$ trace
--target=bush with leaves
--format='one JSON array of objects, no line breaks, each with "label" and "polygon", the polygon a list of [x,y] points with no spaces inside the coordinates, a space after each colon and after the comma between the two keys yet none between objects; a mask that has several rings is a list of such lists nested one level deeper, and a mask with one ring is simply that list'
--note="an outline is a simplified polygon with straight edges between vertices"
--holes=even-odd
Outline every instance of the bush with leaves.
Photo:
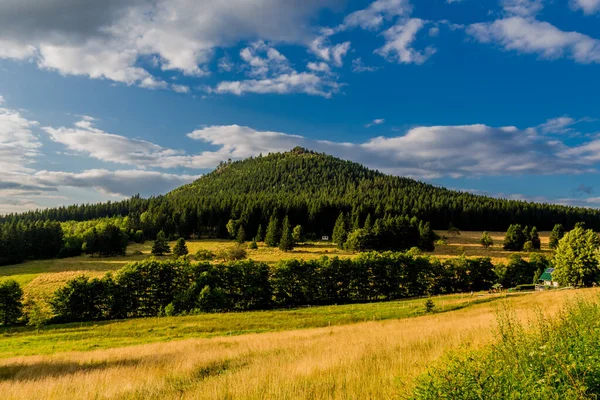
[{"label": "bush with leaves", "polygon": [[508,229],[506,233],[503,246],[504,250],[515,251],[522,251],[524,245],[527,239],[520,224],[511,224]]},{"label": "bush with leaves", "polygon": [[555,224],[551,232],[549,239],[549,247],[552,249],[556,249],[560,240],[565,234],[565,230],[562,224]]},{"label": "bush with leaves", "polygon": [[486,249],[487,249],[493,246],[494,244],[494,242],[492,238],[487,231],[484,231],[480,240],[481,245]]},{"label": "bush with leaves", "polygon": [[7,326],[15,324],[22,315],[23,305],[22,301],[23,299],[23,291],[18,283],[14,280],[5,280],[0,282],[0,324]]},{"label": "bush with leaves", "polygon": [[196,260],[201,261],[208,261],[213,260],[216,258],[216,254],[213,252],[209,250],[204,249],[200,249],[196,252],[195,256]]},{"label": "bush with leaves", "polygon": [[593,230],[577,227],[564,235],[560,241],[555,251],[554,262],[555,270],[553,274],[553,279],[562,285],[589,286],[599,282],[600,278],[600,263],[599,256],[600,238]]}]

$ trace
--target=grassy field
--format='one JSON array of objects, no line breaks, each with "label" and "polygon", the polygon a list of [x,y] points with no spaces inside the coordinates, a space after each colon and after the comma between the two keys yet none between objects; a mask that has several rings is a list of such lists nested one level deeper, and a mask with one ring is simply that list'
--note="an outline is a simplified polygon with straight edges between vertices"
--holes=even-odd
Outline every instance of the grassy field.
[{"label": "grassy field", "polygon": [[[41,298],[50,294],[68,280],[83,274],[93,277],[100,277],[108,271],[118,270],[128,263],[141,260],[150,256],[152,242],[147,242],[143,244],[134,244],[129,246],[126,256],[104,259],[85,256],[63,259],[32,261],[20,265],[0,267],[0,278],[11,278],[17,280],[25,289],[27,296],[35,298]],[[494,263],[506,262],[512,252],[502,251],[503,232],[490,232],[495,244],[491,249],[483,249],[479,243],[482,232],[463,232],[458,236],[452,236],[444,231],[436,231],[441,236],[447,237],[447,245],[436,245],[435,251],[431,254],[442,259],[459,256],[464,253],[468,257],[491,257]],[[290,252],[283,252],[275,248],[269,248],[262,245],[256,250],[248,250],[248,257],[256,261],[260,261],[272,264],[282,259],[316,259],[324,256],[355,257],[356,254],[339,249],[330,243],[311,243],[298,247]],[[189,254],[194,254],[200,249],[215,251],[232,246],[233,242],[225,240],[202,240],[188,242]],[[551,254],[548,245],[549,232],[541,232],[542,254]],[[519,253],[527,258],[528,253]]]},{"label": "grassy field", "polygon": [[[27,327],[0,329],[0,359],[10,357],[25,355],[41,355],[69,351],[85,351],[198,337],[232,336],[245,334],[333,326],[362,322],[409,318],[425,315],[424,298],[399,301],[332,306],[309,307],[287,310],[205,314],[175,317],[147,318],[105,322],[66,324],[45,327],[38,331],[33,328]],[[496,295],[483,294],[472,296],[468,293],[433,297],[437,312],[446,312],[505,298],[505,295]]]},{"label": "grassy field", "polygon": [[[493,338],[492,329],[497,311],[509,306],[522,320],[533,318],[537,309],[553,315],[563,303],[579,294],[592,295],[599,290],[589,289],[577,291],[558,291],[514,296],[470,305],[453,311],[419,316],[417,310],[422,309],[423,300],[257,313],[212,315],[117,322],[95,326],[67,327],[45,330],[38,336],[27,330],[8,333],[2,338],[4,359],[0,360],[0,391],[3,399],[93,398],[102,399],[372,399],[403,398],[410,393],[415,377],[423,373],[432,362],[450,350],[465,346],[472,348],[488,344]],[[180,340],[164,337],[169,329],[200,330],[195,338]],[[126,347],[104,348],[111,335],[115,338],[110,347],[134,343],[137,330],[141,340],[152,341],[162,335],[161,342]],[[445,301],[447,307],[464,305],[465,297],[451,296],[435,300],[439,306]],[[265,329],[278,332],[254,333],[231,336],[228,331],[239,326],[260,332]],[[71,333],[75,349],[90,350],[99,342],[100,350],[66,352]],[[16,356],[29,353],[24,349],[37,347],[36,356]],[[298,327],[322,326],[328,320],[335,321],[320,328],[294,329]],[[81,348],[77,343],[88,338],[88,348]],[[47,351],[53,342],[61,352]],[[382,316],[372,320],[369,315]],[[96,337],[94,331],[103,331]]]}]

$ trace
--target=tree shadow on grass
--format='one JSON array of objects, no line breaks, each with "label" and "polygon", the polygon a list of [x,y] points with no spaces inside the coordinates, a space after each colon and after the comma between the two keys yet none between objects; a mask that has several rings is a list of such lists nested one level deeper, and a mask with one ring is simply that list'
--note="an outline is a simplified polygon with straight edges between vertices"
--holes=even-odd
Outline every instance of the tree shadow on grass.
[{"label": "tree shadow on grass", "polygon": [[110,361],[93,361],[85,363],[57,361],[58,362],[42,362],[30,364],[20,364],[4,366],[0,366],[0,381],[28,381],[41,379],[51,377],[57,377],[74,374],[82,372],[88,372],[98,370],[103,370],[118,367],[127,367],[139,365],[143,360],[141,357],[134,359],[130,359]]}]

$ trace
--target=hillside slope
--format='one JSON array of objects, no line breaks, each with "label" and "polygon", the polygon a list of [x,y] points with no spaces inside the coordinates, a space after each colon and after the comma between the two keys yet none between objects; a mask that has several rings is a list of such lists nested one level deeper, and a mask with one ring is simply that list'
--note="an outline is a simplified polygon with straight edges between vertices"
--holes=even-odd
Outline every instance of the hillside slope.
[{"label": "hillside slope", "polygon": [[150,238],[161,228],[169,234],[186,236],[193,235],[227,237],[226,224],[232,218],[244,225],[250,239],[260,225],[265,229],[271,215],[276,214],[280,219],[288,215],[292,224],[302,224],[306,232],[316,235],[330,234],[336,219],[341,211],[346,212],[349,225],[363,224],[368,214],[374,219],[394,215],[404,215],[431,222],[434,229],[446,229],[450,223],[463,230],[505,230],[511,222],[537,226],[539,230],[550,230],[556,222],[568,228],[583,220],[591,228],[600,229],[600,210],[499,199],[445,189],[411,179],[387,175],[369,169],[359,164],[296,147],[291,151],[260,156],[240,161],[222,163],[212,172],[192,183],[179,188],[164,196],[148,199],[134,198],[121,202],[66,207],[6,217],[5,220],[85,220],[109,216],[129,216],[130,229],[142,229]]}]

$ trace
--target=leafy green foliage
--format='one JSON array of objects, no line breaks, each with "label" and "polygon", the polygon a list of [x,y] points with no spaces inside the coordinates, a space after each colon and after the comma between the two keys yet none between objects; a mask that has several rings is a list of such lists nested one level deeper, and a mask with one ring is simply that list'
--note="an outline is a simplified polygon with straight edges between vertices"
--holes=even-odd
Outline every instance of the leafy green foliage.
[{"label": "leafy green foliage", "polygon": [[427,313],[431,313],[435,311],[435,307],[436,307],[434,302],[432,299],[428,299],[425,303],[425,310]]},{"label": "leafy green foliage", "polygon": [[504,250],[515,251],[522,251],[525,243],[527,239],[520,224],[511,224],[506,233],[503,246]]},{"label": "leafy green foliage", "polygon": [[236,239],[238,243],[244,243],[246,239],[246,233],[243,225],[241,225],[239,226],[237,234]]},{"label": "leafy green foliage", "polygon": [[492,238],[487,231],[484,231],[480,240],[481,245],[485,248],[487,249],[493,246],[494,244],[494,242]]},{"label": "leafy green foliage", "polygon": [[7,280],[0,282],[0,324],[7,326],[15,324],[22,315],[23,303],[22,304],[23,296],[23,291],[18,283],[13,280]]},{"label": "leafy green foliage", "polygon": [[515,399],[596,399],[600,397],[600,333],[597,322],[600,317],[600,302],[597,298],[586,301],[581,299],[565,307],[559,319],[540,318],[529,327],[522,326],[511,312],[505,312],[499,316],[497,342],[483,349],[452,354],[436,365],[425,375],[421,377],[411,399],[418,400],[460,399],[487,399],[492,400]]},{"label": "leafy green foliage", "polygon": [[82,248],[85,252],[85,253],[93,255],[97,254],[101,257],[110,257],[114,256],[125,255],[128,243],[128,235],[120,228],[111,223],[101,226],[98,230],[95,226],[89,231],[86,234],[84,238],[85,242]]},{"label": "leafy green foliage", "polygon": [[556,224],[553,228],[550,235],[549,242],[549,246],[551,249],[555,249],[558,245],[559,241],[565,234],[565,230],[562,224]]},{"label": "leafy green foliage", "polygon": [[539,268],[539,264],[530,262],[524,259],[520,255],[514,254],[510,256],[507,266],[501,265],[496,268],[496,272],[498,276],[498,281],[506,288],[514,287],[521,284],[529,284],[533,282],[535,275]]},{"label": "leafy green foliage", "polygon": [[186,258],[162,260],[151,259],[128,265],[115,276],[109,275],[102,279],[76,278],[55,293],[51,303],[58,321],[75,321],[163,315],[170,303],[174,313],[226,310],[236,311],[307,305],[320,305],[398,299],[432,294],[489,289],[495,277],[490,259],[460,259],[440,261],[415,254],[386,252],[382,253],[363,253],[354,259],[324,258],[310,261],[284,260],[273,266],[248,260],[214,264],[204,262],[192,264]]},{"label": "leafy green foliage", "polygon": [[530,231],[528,239],[531,242],[533,251],[534,250],[540,250],[541,248],[541,241],[536,227],[534,225]]},{"label": "leafy green foliage", "polygon": [[292,238],[294,242],[294,243],[298,243],[302,241],[303,237],[303,229],[301,225],[296,225],[293,230],[292,233]]},{"label": "leafy green foliage", "polygon": [[555,270],[552,278],[563,285],[590,286],[600,280],[600,266],[598,256],[598,249],[600,246],[600,239],[594,230],[577,227],[564,235],[564,236],[559,242],[555,252],[554,263]]}]

